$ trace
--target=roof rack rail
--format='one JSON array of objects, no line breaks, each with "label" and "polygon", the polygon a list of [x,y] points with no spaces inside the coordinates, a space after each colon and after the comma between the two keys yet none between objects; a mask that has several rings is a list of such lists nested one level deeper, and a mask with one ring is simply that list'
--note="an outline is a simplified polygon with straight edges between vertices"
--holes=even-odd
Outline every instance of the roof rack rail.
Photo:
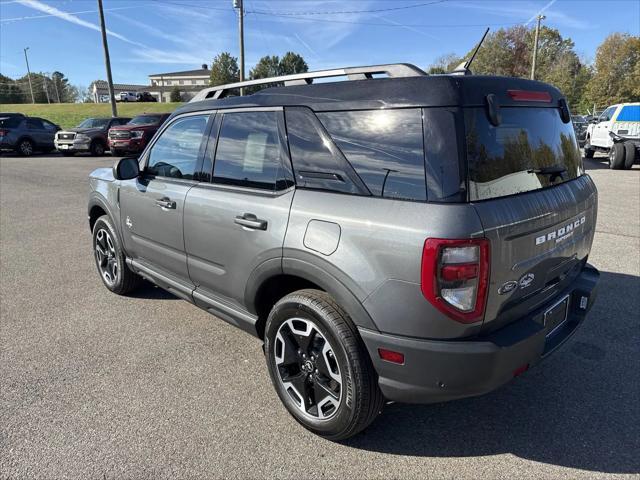
[{"label": "roof rack rail", "polygon": [[207,99],[217,99],[224,98],[230,90],[237,89],[244,87],[277,83],[283,83],[287,86],[311,84],[315,79],[347,76],[349,80],[357,80],[370,79],[377,74],[385,74],[389,77],[405,77],[422,76],[427,75],[424,71],[414,65],[403,63],[353,67],[324,70],[281,76],[250,80],[206,88],[197,93],[189,102],[195,102]]}]

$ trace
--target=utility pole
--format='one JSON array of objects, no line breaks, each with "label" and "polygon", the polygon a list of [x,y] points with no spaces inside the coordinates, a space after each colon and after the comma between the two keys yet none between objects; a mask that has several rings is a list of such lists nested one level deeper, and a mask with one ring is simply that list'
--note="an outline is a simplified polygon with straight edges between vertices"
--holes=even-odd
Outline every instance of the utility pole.
[{"label": "utility pole", "polygon": [[52,78],[56,94],[58,104],[59,103],[61,103],[60,98],[59,92],[58,85],[56,81],[56,76],[55,78],[52,74]]},{"label": "utility pole", "polygon": [[531,79],[535,81],[535,73],[537,57],[538,43],[540,27],[541,20],[543,20],[547,17],[543,15],[537,15],[537,24],[535,34],[532,65],[531,72]]},{"label": "utility pole", "polygon": [[29,47],[25,47],[24,50],[25,59],[28,73],[28,79],[30,90],[32,101],[35,105],[35,99],[32,86],[30,70],[27,54],[27,50],[29,50]]},{"label": "utility pole", "polygon": [[104,50],[105,62],[109,94],[111,106],[112,116],[117,117],[117,109],[114,92],[111,69],[109,52],[107,38],[105,23],[102,0],[97,0],[99,13],[103,47]]},{"label": "utility pole", "polygon": [[[240,54],[239,52],[240,68],[240,82],[244,81],[245,77],[244,49],[244,30],[243,19],[244,15],[243,4],[243,0],[233,0],[233,7],[238,10],[239,26],[239,46]],[[240,88],[240,96],[244,95],[244,88]]]},{"label": "utility pole", "polygon": [[43,89],[45,92],[48,104],[50,104],[50,98],[48,92],[47,83],[47,79],[49,79],[45,76],[43,76]]}]

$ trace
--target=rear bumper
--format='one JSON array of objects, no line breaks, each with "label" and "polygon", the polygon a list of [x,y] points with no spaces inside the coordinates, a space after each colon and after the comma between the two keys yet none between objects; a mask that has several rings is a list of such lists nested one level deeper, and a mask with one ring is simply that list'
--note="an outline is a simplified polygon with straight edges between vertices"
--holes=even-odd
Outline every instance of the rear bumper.
[{"label": "rear bumper", "polygon": [[[521,371],[534,365],[552,352],[569,338],[583,322],[595,299],[599,272],[588,264],[575,281],[561,294],[538,311],[489,335],[468,340],[447,341],[443,340],[425,340],[395,336],[361,328],[360,333],[369,352],[378,375],[380,388],[388,400],[409,403],[432,403],[479,395],[489,392],[505,384]],[[550,333],[550,328],[543,325],[544,312],[558,300],[569,295],[569,301],[566,321]],[[381,360],[378,352],[379,348],[402,352],[406,363],[399,365]]]}]

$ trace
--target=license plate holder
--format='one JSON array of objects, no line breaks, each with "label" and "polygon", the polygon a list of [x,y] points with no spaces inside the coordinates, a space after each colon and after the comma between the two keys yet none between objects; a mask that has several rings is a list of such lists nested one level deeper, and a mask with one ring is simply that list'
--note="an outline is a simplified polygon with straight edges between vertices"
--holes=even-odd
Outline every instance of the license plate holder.
[{"label": "license plate holder", "polygon": [[60,147],[60,149],[65,150],[69,148],[69,145],[67,144],[62,144],[58,147]]},{"label": "license plate holder", "polygon": [[558,301],[543,314],[543,323],[547,331],[546,336],[547,338],[554,334],[558,329],[564,325],[567,320],[569,308],[569,295],[566,295]]}]

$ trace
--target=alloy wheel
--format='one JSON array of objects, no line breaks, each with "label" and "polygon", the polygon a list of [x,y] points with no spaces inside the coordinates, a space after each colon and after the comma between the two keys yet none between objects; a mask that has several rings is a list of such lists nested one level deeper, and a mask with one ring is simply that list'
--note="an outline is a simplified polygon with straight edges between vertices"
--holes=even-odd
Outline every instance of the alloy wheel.
[{"label": "alloy wheel", "polygon": [[32,155],[33,151],[33,146],[31,142],[25,140],[25,141],[21,142],[20,146],[20,150],[23,155],[28,156]]},{"label": "alloy wheel", "polygon": [[334,353],[334,349],[328,340],[311,320],[300,318],[293,318],[284,322],[279,328],[276,335],[273,352],[279,380],[282,386],[298,409],[302,414],[315,420],[326,420],[334,416],[338,410],[343,396],[341,371]]},{"label": "alloy wheel", "polygon": [[95,254],[99,270],[106,283],[111,286],[115,284],[117,277],[118,269],[118,265],[115,246],[111,237],[108,231],[102,228],[97,233],[95,239]]}]

